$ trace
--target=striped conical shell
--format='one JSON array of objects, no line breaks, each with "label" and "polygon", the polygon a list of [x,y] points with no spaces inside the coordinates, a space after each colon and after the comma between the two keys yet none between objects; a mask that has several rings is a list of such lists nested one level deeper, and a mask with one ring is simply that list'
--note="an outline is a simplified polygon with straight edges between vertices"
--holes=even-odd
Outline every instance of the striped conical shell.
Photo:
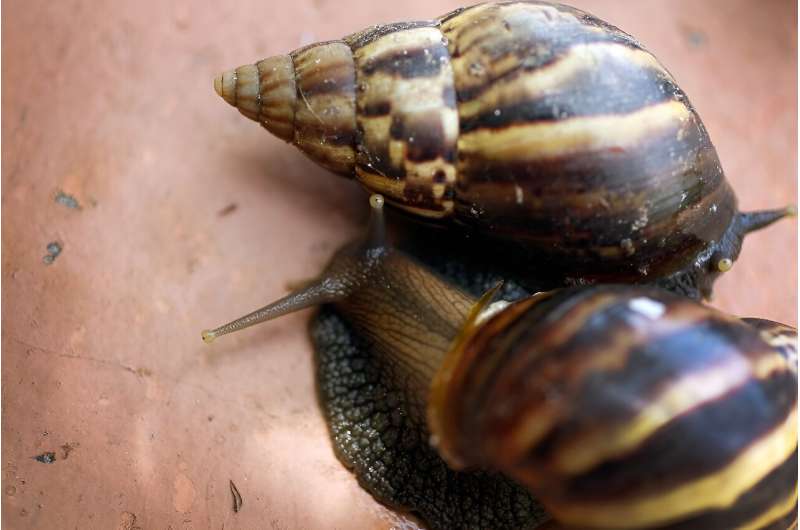
[{"label": "striped conical shell", "polygon": [[[516,246],[512,259],[555,268],[572,277],[605,281],[646,281],[683,273],[669,280],[679,291],[686,282],[707,296],[713,276],[729,268],[740,250],[742,234],[734,229],[738,206],[704,126],[682,90],[661,63],[628,34],[580,10],[546,2],[512,1],[480,4],[430,20],[374,26],[339,40],[316,44],[228,72],[215,79],[216,91],[245,114],[336,173],[356,178],[367,190],[384,195],[389,203],[433,222],[450,223]],[[724,268],[714,266],[723,257]]]}]

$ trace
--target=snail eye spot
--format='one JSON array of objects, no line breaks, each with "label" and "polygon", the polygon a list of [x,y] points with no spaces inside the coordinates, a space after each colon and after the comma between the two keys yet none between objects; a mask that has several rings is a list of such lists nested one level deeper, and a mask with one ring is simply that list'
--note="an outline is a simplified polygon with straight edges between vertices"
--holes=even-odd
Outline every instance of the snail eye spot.
[{"label": "snail eye spot", "polygon": [[369,199],[370,205],[374,209],[379,210],[383,208],[384,202],[384,197],[379,194],[372,194]]},{"label": "snail eye spot", "polygon": [[730,271],[733,265],[733,261],[729,258],[722,258],[724,259],[720,259],[717,263],[717,269],[721,272],[725,272]]}]

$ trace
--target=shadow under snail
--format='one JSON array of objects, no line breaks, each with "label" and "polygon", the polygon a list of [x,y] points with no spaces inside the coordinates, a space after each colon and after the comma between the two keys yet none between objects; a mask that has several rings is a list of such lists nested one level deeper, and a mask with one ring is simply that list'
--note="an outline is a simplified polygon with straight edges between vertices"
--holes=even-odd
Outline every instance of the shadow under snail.
[{"label": "shadow under snail", "polygon": [[795,211],[791,208],[742,214],[701,119],[670,73],[631,36],[592,15],[567,6],[533,0],[476,4],[431,20],[379,25],[337,40],[315,44],[223,73],[214,80],[216,92],[245,115],[335,173],[356,179],[368,191],[385,195],[387,203],[431,224],[460,227],[464,233],[494,242],[524,268],[543,274],[545,266],[566,276],[569,283],[654,283],[697,299],[710,296],[715,277],[733,267],[745,235]]},{"label": "shadow under snail", "polygon": [[320,277],[294,293],[237,320],[202,334],[205,341],[312,305],[332,304],[313,325],[321,398],[340,458],[355,472],[361,484],[383,502],[415,513],[433,528],[570,528],[611,529],[634,528],[788,528],[796,521],[797,483],[797,335],[794,329],[765,320],[734,318],[683,297],[652,286],[603,285],[542,292],[513,302],[494,301],[497,287],[476,298],[385,243],[382,196],[372,195],[368,236],[340,250]]}]

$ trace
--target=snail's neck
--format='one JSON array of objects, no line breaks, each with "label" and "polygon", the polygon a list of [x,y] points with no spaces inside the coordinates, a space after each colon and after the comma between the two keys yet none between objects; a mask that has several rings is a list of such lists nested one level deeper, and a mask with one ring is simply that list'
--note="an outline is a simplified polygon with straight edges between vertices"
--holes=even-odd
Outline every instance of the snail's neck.
[{"label": "snail's neck", "polygon": [[405,255],[390,249],[383,253],[378,263],[374,263],[359,280],[360,285],[345,298],[336,302],[336,306],[352,325],[375,345],[375,349],[384,356],[387,368],[401,388],[407,388],[413,399],[424,409],[431,382],[442,361],[476,301],[473,297],[452,286]]}]

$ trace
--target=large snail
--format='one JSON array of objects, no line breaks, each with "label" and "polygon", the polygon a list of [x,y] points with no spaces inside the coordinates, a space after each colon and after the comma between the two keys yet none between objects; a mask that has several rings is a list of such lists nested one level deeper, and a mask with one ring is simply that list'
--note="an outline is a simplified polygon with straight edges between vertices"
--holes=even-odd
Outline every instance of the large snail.
[{"label": "large snail", "polygon": [[384,195],[388,203],[429,222],[456,226],[501,244],[516,262],[543,275],[546,266],[567,276],[570,283],[653,282],[694,298],[710,296],[714,279],[734,265],[745,235],[795,211],[791,208],[742,214],[700,117],[668,71],[630,35],[588,14],[570,7],[543,2],[512,1],[474,5],[431,20],[375,26],[337,41],[318,43],[229,71],[214,79],[215,90],[230,104],[331,171],[357,179],[367,190]]},{"label": "large snail", "polygon": [[[654,287],[613,285],[566,289],[537,294],[512,303],[493,301],[494,288],[480,298],[463,291],[385,243],[381,196],[371,196],[373,216],[367,238],[342,249],[319,278],[281,300],[203,335],[205,341],[311,305],[331,303],[344,322],[328,309],[312,328],[319,361],[320,394],[340,456],[356,473],[361,483],[382,501],[415,512],[434,528],[535,528],[547,519],[536,502],[503,476],[479,471],[456,473],[452,468],[501,472],[528,489],[560,526],[578,528],[788,528],[796,520],[797,478],[797,402],[796,330],[768,321],[735,319],[691,300]],[[429,440],[450,466],[445,466],[425,443]]]}]

